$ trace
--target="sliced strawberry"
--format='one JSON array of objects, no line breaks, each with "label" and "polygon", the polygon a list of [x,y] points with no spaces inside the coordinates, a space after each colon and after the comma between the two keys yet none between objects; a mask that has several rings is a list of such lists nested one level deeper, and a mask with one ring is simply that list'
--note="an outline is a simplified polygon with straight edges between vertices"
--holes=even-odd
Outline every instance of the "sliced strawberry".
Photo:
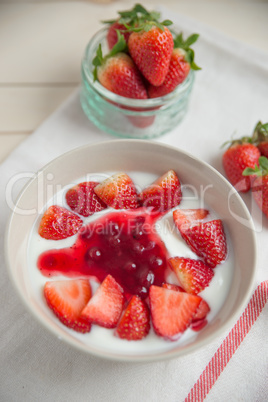
[{"label": "sliced strawberry", "polygon": [[225,234],[222,222],[219,218],[208,222],[201,223],[188,229],[184,231],[183,236],[189,246],[198,256],[202,258],[207,265],[213,268],[225,260],[227,256],[227,247]]},{"label": "sliced strawberry", "polygon": [[149,292],[149,299],[151,311],[152,323],[156,334],[170,340],[177,340],[190,325],[194,315],[202,299],[198,296],[192,295],[185,292],[179,292],[152,285]]},{"label": "sliced strawberry", "polygon": [[178,257],[174,257],[169,259],[169,264],[171,268],[175,273],[181,285],[186,292],[197,295],[206,288],[209,284],[214,275],[213,269],[208,266],[201,261],[188,258]]},{"label": "sliced strawberry", "polygon": [[140,199],[143,206],[148,207],[152,207],[154,211],[163,212],[168,210],[180,204],[182,198],[181,185],[178,177],[174,170],[170,170],[160,177],[153,183],[144,189],[140,194]]},{"label": "sliced strawberry", "polygon": [[167,289],[177,291],[184,292],[185,290],[181,287],[177,285],[168,283],[163,283],[162,287]]},{"label": "sliced strawberry", "polygon": [[60,240],[71,236],[77,233],[83,222],[77,215],[69,211],[63,207],[53,205],[47,209],[42,218],[39,227],[38,232],[40,236],[46,239],[53,240]]},{"label": "sliced strawberry", "polygon": [[193,321],[190,326],[190,327],[193,331],[197,332],[204,328],[207,324],[207,320],[205,319],[200,319],[202,320]]},{"label": "sliced strawberry", "polygon": [[198,209],[178,209],[174,211],[173,212],[173,218],[176,225],[180,232],[182,232],[194,225],[199,221],[205,219],[209,213],[209,211],[205,209],[200,208]]},{"label": "sliced strawberry", "polygon": [[147,336],[149,332],[150,328],[150,315],[149,310],[147,304],[138,297],[139,296],[134,295],[130,300],[125,311],[123,313],[121,317],[115,332],[116,335],[123,339],[132,340],[140,340]]},{"label": "sliced strawberry", "polygon": [[64,325],[76,331],[84,333],[90,331],[91,325],[88,321],[81,317],[81,312],[87,304],[91,296],[91,287],[89,281],[85,279],[75,279],[73,280],[63,280],[46,282],[44,289],[44,296],[49,307]]},{"label": "sliced strawberry", "polygon": [[134,184],[130,177],[125,173],[118,173],[108,178],[96,186],[94,190],[98,197],[106,204],[111,207],[115,209],[134,209],[139,206],[137,192]]},{"label": "sliced strawberry", "polygon": [[99,287],[96,292],[85,307],[82,312],[82,317],[90,322],[106,328],[115,328],[119,320],[123,307],[124,298],[123,294],[123,290],[119,284],[115,280],[110,274],[104,280]]},{"label": "sliced strawberry", "polygon": [[106,204],[95,194],[94,189],[99,183],[90,181],[91,182],[82,182],[68,190],[66,194],[66,201],[69,207],[75,212],[85,217],[87,217],[106,208]]},{"label": "sliced strawberry", "polygon": [[205,319],[207,315],[210,311],[210,307],[208,303],[203,299],[202,299],[195,314],[193,318],[193,322],[195,321],[199,321]]},{"label": "sliced strawberry", "polygon": [[[210,308],[207,302],[203,299],[201,299],[201,301],[193,317],[192,321],[190,325],[190,328],[195,331],[199,331],[207,325],[207,321],[206,317],[209,312],[210,312]],[[173,284],[165,283],[162,286],[167,289],[176,291],[180,292],[184,292],[184,289],[179,286]]]}]

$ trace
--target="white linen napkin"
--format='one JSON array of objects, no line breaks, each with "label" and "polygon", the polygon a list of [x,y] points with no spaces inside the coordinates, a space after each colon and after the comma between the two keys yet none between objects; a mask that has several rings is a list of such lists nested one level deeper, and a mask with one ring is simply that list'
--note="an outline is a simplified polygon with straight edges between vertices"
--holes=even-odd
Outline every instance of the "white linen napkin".
[{"label": "white linen napkin", "polygon": [[[73,349],[43,329],[25,308],[12,286],[9,279],[3,256],[4,240],[4,230],[10,210],[6,202],[6,190],[10,188],[9,184],[13,179],[12,194],[14,201],[26,180],[18,177],[19,172],[26,178],[60,154],[79,146],[113,138],[94,127],[83,114],[80,106],[78,89],[65,104],[43,123],[41,127],[17,148],[0,167],[0,237],[2,252],[0,258],[1,279],[0,290],[0,332],[1,336],[0,353],[1,358],[0,373],[0,401],[7,401],[126,401],[202,401],[205,397],[209,401],[267,401],[268,345],[267,341],[268,325],[268,308],[267,304],[268,290],[267,260],[268,220],[256,213],[250,194],[242,195],[255,219],[259,258],[256,289],[244,313],[236,318],[229,330],[206,348],[185,357],[162,362],[143,364],[134,364],[105,361]],[[178,147],[209,163],[223,173],[221,158],[223,151],[220,146],[234,134],[241,136],[250,133],[258,120],[268,121],[268,55],[231,39],[216,31],[186,17],[170,14],[168,10],[162,9],[163,18],[171,18],[185,34],[200,32],[200,38],[195,46],[197,63],[203,68],[197,73],[189,112],[183,122],[171,132],[157,140]]]}]

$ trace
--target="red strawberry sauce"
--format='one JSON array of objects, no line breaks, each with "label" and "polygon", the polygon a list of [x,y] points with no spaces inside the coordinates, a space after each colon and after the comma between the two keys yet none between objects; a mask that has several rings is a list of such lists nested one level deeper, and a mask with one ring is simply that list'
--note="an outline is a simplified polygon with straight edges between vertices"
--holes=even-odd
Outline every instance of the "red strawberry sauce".
[{"label": "red strawberry sauce", "polygon": [[152,284],[159,285],[165,282],[168,269],[167,262],[168,256],[166,247],[156,231],[154,223],[159,216],[152,214],[147,210],[141,208],[135,211],[113,212],[106,214],[82,227],[73,246],[58,250],[50,250],[40,254],[37,265],[44,276],[64,275],[70,277],[92,277],[102,282],[109,272],[123,288],[127,298],[134,294],[139,295],[143,299],[147,297],[149,288]]}]

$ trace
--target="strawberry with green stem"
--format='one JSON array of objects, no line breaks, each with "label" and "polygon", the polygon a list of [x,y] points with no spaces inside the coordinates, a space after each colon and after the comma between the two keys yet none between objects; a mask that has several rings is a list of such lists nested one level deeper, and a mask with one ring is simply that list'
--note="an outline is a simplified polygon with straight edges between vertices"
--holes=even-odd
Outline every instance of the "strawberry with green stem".
[{"label": "strawberry with green stem", "polygon": [[199,34],[194,34],[190,36],[184,41],[183,36],[181,32],[174,40],[174,48],[172,52],[171,58],[168,71],[163,84],[159,86],[149,85],[148,90],[148,94],[150,98],[154,98],[163,96],[171,92],[180,84],[186,79],[189,73],[190,69],[197,70],[201,69],[199,68],[194,61],[194,51],[190,46],[197,41]]},{"label": "strawberry with green stem", "polygon": [[226,143],[223,145],[230,143],[229,147],[224,153],[222,157],[222,161],[225,172],[227,177],[230,182],[238,191],[245,192],[249,191],[251,187],[251,180],[248,176],[244,176],[243,172],[247,167],[254,168],[257,163],[260,156],[260,152],[256,145],[255,146],[251,137],[243,137],[240,139],[234,140]]},{"label": "strawberry with green stem", "polygon": [[118,41],[109,53],[105,56],[103,56],[101,44],[99,44],[96,56],[93,60],[94,72],[93,70],[94,80],[98,80],[108,90],[116,94],[127,98],[142,99],[147,99],[148,97],[146,89],[141,75],[137,68],[132,60],[125,52],[127,46],[124,37],[118,32]]},{"label": "strawberry with green stem", "polygon": [[164,81],[168,71],[174,43],[172,34],[167,27],[173,23],[169,20],[166,20],[161,23],[154,21],[146,21],[135,28],[131,28],[132,32],[128,41],[128,46],[129,52],[134,62],[144,77],[148,80],[150,84],[157,86],[161,85]]},{"label": "strawberry with green stem", "polygon": [[141,4],[135,4],[131,10],[121,11],[118,12],[120,18],[111,20],[104,21],[102,22],[109,25],[107,36],[107,41],[110,50],[117,43],[118,39],[117,30],[123,35],[126,42],[128,42],[129,37],[131,33],[131,29],[136,27],[142,23],[146,21],[158,21],[160,17],[160,13],[153,11],[150,12],[144,8]]},{"label": "strawberry with green stem", "polygon": [[252,193],[255,200],[257,204],[268,219],[268,160],[265,156],[260,156],[258,161],[258,165],[256,164],[254,168],[247,167],[243,172],[243,175],[246,177],[253,175],[255,178],[252,185]]}]

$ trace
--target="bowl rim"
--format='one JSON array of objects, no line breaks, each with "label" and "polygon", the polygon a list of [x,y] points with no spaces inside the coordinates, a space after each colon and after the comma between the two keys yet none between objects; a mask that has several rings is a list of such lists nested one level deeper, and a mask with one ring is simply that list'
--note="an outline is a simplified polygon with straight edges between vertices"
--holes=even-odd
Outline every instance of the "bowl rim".
[{"label": "bowl rim", "polygon": [[43,166],[23,187],[17,197],[13,211],[10,214],[6,226],[4,238],[4,253],[5,261],[9,277],[27,310],[52,334],[58,339],[63,341],[67,344],[89,355],[113,361],[126,362],[153,362],[182,357],[191,354],[209,344],[218,337],[225,333],[226,330],[235,324],[235,320],[241,315],[252,294],[255,283],[257,271],[257,245],[255,229],[253,220],[240,194],[236,190],[234,194],[239,201],[248,220],[248,224],[252,237],[253,266],[251,279],[248,284],[247,292],[245,292],[239,305],[219,328],[215,330],[197,343],[191,344],[181,348],[166,350],[156,354],[138,355],[130,354],[121,355],[116,352],[113,353],[106,351],[101,352],[92,350],[88,350],[86,345],[76,342],[76,339],[67,338],[64,333],[60,336],[57,330],[40,316],[32,304],[21,290],[13,273],[9,255],[9,243],[8,241],[12,222],[16,213],[16,209],[19,202],[28,188],[43,172],[57,161],[79,152],[88,147],[92,148],[102,146],[108,146],[111,144],[128,143],[131,147],[130,143],[150,144],[171,151],[175,151],[198,163],[210,170],[223,181],[230,190],[234,191],[233,187],[225,177],[221,173],[208,163],[179,148],[159,142],[139,139],[116,139],[114,140],[103,141],[90,144],[82,145],[60,155]]},{"label": "bowl rim", "polygon": [[97,81],[94,81],[93,73],[90,67],[91,63],[90,62],[91,58],[89,54],[91,50],[93,50],[95,42],[103,40],[104,36],[107,32],[109,28],[105,27],[98,31],[92,36],[87,45],[84,52],[81,65],[82,77],[84,76],[90,86],[99,94],[108,100],[124,106],[134,107],[141,108],[145,110],[163,106],[169,105],[176,102],[180,100],[182,96],[189,91],[192,86],[194,81],[195,75],[194,71],[190,69],[189,73],[185,80],[180,84],[170,93],[164,96],[156,98],[141,99],[137,99],[127,98],[116,94],[108,90],[104,87]]}]

